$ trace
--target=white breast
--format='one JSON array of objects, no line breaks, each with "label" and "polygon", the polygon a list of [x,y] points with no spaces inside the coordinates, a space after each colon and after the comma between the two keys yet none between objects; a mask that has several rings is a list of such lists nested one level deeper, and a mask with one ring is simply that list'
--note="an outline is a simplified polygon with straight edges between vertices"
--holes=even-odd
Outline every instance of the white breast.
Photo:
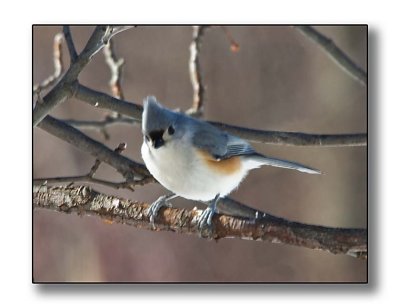
[{"label": "white breast", "polygon": [[205,201],[213,200],[218,193],[222,197],[227,195],[239,185],[241,181],[247,174],[247,170],[243,168],[234,173],[226,174],[220,174],[209,168],[203,160],[192,147],[187,146],[181,141],[171,141],[157,149],[149,148],[144,141],[141,150],[142,156],[145,163],[151,174],[166,188],[176,194],[187,199]]}]

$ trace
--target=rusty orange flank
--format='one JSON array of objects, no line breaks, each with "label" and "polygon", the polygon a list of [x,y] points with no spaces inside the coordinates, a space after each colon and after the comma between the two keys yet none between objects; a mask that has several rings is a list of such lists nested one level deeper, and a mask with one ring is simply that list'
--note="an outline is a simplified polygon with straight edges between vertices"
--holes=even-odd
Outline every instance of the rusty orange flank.
[{"label": "rusty orange flank", "polygon": [[238,172],[241,168],[242,167],[242,163],[240,157],[237,156],[233,157],[223,160],[219,160],[215,159],[212,155],[203,150],[197,150],[199,154],[204,160],[207,165],[212,169],[217,172],[228,175],[231,174]]}]

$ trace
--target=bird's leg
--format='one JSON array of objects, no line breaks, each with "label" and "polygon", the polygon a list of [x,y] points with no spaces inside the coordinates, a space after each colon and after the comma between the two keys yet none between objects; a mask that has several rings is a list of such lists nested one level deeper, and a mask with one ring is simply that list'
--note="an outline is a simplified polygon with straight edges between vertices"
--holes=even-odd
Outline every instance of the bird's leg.
[{"label": "bird's leg", "polygon": [[169,201],[178,196],[174,194],[168,194],[170,195],[165,195],[160,197],[154,202],[153,202],[147,210],[146,213],[149,217],[149,219],[152,225],[153,229],[155,229],[155,218],[156,218],[161,207],[165,206],[170,207],[172,206],[169,202]]},{"label": "bird's leg", "polygon": [[199,218],[198,225],[201,234],[203,234],[202,230],[207,229],[208,233],[211,233],[212,229],[212,220],[214,213],[215,215],[217,203],[220,197],[219,193],[203,212]]}]

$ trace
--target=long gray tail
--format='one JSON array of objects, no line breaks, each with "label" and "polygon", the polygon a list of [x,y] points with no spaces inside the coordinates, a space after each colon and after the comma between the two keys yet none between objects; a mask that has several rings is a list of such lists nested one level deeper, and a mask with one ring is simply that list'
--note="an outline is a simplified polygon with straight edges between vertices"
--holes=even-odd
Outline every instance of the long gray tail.
[{"label": "long gray tail", "polygon": [[256,163],[254,167],[257,167],[261,165],[266,165],[283,168],[291,169],[311,174],[321,174],[321,171],[318,170],[310,167],[293,162],[265,156],[260,154],[250,155],[249,157],[251,164],[252,162]]}]

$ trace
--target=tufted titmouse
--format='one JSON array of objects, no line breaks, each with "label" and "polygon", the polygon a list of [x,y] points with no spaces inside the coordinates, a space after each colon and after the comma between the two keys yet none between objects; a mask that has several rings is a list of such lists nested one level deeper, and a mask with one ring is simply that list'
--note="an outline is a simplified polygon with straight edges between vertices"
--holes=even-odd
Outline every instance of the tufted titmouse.
[{"label": "tufted titmouse", "polygon": [[320,171],[292,162],[264,156],[256,152],[246,141],[222,131],[208,123],[177,112],[172,111],[162,106],[152,95],[144,99],[144,108],[142,120],[142,129],[144,140],[141,150],[142,157],[151,174],[166,188],[175,194],[168,196],[163,196],[153,203],[149,210],[151,220],[153,224],[158,211],[161,206],[166,205],[167,201],[176,196],[199,201],[213,201],[202,214],[199,220],[199,227],[210,227],[212,219],[219,198],[227,195],[238,186],[250,170],[264,165],[292,169],[312,174],[320,174]]}]

